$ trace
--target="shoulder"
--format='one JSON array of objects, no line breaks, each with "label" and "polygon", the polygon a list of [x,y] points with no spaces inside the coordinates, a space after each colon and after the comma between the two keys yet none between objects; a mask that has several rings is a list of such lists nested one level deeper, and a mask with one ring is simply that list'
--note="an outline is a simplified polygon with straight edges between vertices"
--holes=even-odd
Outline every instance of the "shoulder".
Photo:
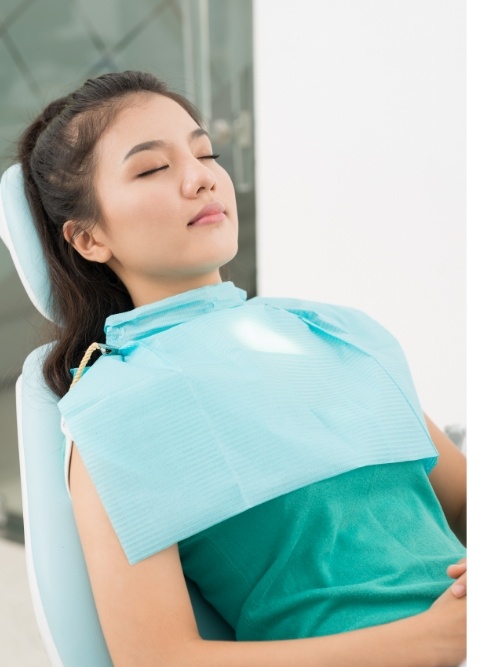
[{"label": "shoulder", "polygon": [[366,342],[373,341],[396,343],[395,337],[381,323],[365,312],[356,308],[336,304],[293,298],[267,297],[255,297],[247,302],[254,305],[263,305],[290,312],[305,320],[321,327],[328,333],[343,337],[348,336],[354,336],[358,339]]}]

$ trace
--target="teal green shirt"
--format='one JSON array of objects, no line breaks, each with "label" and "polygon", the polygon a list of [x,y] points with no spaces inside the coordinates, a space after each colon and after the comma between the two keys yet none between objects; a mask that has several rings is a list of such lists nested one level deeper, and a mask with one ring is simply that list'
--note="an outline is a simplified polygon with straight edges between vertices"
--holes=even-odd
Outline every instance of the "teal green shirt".
[{"label": "teal green shirt", "polygon": [[385,623],[422,612],[452,583],[445,569],[465,554],[465,550],[450,529],[430,483],[422,461],[415,461],[363,467],[304,487],[247,510],[179,543],[184,573],[198,584],[203,594],[235,629],[237,640],[263,640],[297,638],[327,635]]}]

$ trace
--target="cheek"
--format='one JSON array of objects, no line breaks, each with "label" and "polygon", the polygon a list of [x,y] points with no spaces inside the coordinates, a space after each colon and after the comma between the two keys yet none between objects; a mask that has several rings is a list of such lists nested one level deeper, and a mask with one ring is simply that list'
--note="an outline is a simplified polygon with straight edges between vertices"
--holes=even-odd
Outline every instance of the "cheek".
[{"label": "cheek", "polygon": [[144,186],[141,191],[131,195],[128,203],[129,210],[145,220],[152,223],[161,222],[168,223],[177,219],[182,219],[183,213],[181,205],[178,199],[173,195],[172,186],[161,183],[159,177],[153,176],[151,182],[142,186]]},{"label": "cheek", "polygon": [[222,187],[228,191],[232,192],[233,196],[235,191],[233,182],[230,176],[226,170],[219,165],[218,183]]},{"label": "cheek", "polygon": [[121,194],[116,201],[111,203],[105,210],[106,218],[110,223],[110,227],[123,235],[142,235],[146,233],[161,233],[173,227],[180,214],[169,198],[163,197],[161,193],[154,188],[152,193],[148,188],[139,196]]}]

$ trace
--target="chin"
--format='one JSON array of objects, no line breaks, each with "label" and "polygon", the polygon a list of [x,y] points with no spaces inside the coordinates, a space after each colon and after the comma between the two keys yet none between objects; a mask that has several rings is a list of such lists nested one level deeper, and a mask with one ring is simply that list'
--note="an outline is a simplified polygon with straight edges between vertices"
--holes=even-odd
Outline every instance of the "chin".
[{"label": "chin", "polygon": [[237,242],[234,246],[230,244],[221,248],[214,254],[213,254],[211,266],[214,268],[218,268],[223,266],[229,262],[237,255],[238,251],[238,246]]}]

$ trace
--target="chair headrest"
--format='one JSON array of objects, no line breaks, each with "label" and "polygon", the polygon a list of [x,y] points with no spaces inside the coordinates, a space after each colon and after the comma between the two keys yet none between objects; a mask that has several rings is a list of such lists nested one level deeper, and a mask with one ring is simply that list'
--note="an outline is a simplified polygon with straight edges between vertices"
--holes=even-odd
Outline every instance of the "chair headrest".
[{"label": "chair headrest", "polygon": [[53,321],[50,302],[51,294],[50,282],[46,262],[28,203],[25,195],[23,177],[20,164],[15,164],[4,172],[0,184],[0,236],[11,254],[12,259],[21,281],[30,299],[39,312],[45,317]]}]

